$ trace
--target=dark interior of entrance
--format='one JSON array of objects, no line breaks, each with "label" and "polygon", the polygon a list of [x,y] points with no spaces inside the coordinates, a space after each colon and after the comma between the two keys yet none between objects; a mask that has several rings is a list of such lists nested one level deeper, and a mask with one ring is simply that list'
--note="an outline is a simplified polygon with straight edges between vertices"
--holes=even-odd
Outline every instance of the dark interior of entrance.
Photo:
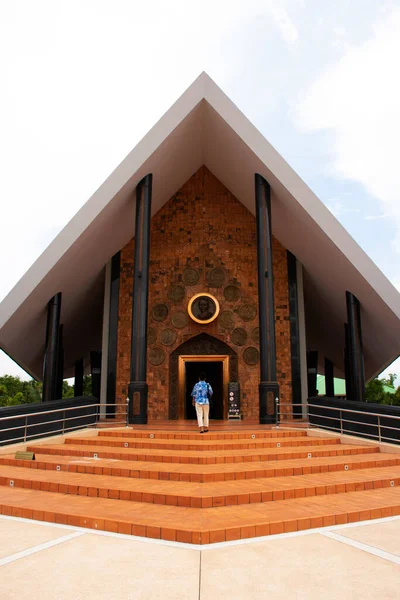
[{"label": "dark interior of entrance", "polygon": [[211,386],[213,390],[213,395],[210,410],[210,419],[224,419],[223,408],[223,365],[222,361],[203,362],[189,361],[185,361],[185,419],[196,419],[196,414],[195,409],[192,405],[192,400],[191,393],[194,385],[198,382],[200,373],[204,372],[206,376],[206,380]]}]

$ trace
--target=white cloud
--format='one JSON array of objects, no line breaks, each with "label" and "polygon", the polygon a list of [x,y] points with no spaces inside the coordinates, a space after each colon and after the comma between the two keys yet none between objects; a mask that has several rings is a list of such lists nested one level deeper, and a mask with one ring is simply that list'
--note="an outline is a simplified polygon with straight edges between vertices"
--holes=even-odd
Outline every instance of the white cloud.
[{"label": "white cloud", "polygon": [[333,155],[331,174],[344,179],[360,182],[368,192],[381,201],[383,212],[391,217],[397,228],[397,233],[393,243],[394,249],[400,253],[400,187],[398,181],[398,172],[400,129],[400,87],[398,75],[400,50],[400,11],[399,6],[389,14],[385,14],[375,28],[372,38],[363,44],[349,48],[340,60],[322,73],[303,95],[295,108],[295,119],[298,126],[305,131],[331,130],[333,142],[331,150]]},{"label": "white cloud", "polygon": [[328,199],[327,202],[327,206],[328,208],[336,218],[346,214],[351,213],[356,213],[360,212],[360,209],[345,206],[341,201],[337,200],[333,201],[333,199]]}]

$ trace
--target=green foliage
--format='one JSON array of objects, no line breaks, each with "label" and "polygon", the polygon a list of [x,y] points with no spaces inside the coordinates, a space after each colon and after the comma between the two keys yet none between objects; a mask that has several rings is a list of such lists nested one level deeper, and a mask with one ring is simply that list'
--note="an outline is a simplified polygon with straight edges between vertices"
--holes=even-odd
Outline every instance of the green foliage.
[{"label": "green foliage", "polygon": [[91,396],[92,394],[92,379],[91,375],[85,375],[83,379],[83,395],[86,396]]},{"label": "green foliage", "polygon": [[40,402],[41,398],[42,384],[34,380],[26,381],[22,381],[19,377],[15,377],[10,375],[5,375],[0,378],[0,406],[13,406],[21,404]]},{"label": "green foliage", "polygon": [[395,393],[392,393],[385,390],[385,387],[395,389],[394,382],[397,377],[395,374],[389,374],[387,379],[377,379],[372,380],[366,384],[366,400],[367,402],[383,404],[387,405],[400,406],[400,387],[397,388]]},{"label": "green foliage", "polygon": [[[27,381],[23,381],[18,377],[9,375],[0,376],[0,406],[12,406],[31,403],[41,402],[42,392],[42,383],[34,380]],[[69,385],[68,381],[64,380],[63,384],[62,399],[74,398],[74,386]],[[84,389],[83,393],[88,396],[92,396],[92,379],[90,375],[86,375],[83,384]]]},{"label": "green foliage", "polygon": [[74,396],[74,386],[69,385],[69,383],[65,380],[63,381],[62,398],[64,399],[73,398]]}]

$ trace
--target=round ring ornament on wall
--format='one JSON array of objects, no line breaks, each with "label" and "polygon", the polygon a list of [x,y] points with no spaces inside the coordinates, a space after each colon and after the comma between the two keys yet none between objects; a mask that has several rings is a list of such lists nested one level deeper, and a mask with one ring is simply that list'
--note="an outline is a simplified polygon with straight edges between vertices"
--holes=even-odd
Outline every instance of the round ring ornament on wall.
[{"label": "round ring ornament on wall", "polygon": [[206,324],[210,323],[216,319],[220,311],[220,308],[218,300],[210,294],[206,293],[200,293],[193,296],[190,300],[188,306],[188,313],[191,319],[200,324]]}]

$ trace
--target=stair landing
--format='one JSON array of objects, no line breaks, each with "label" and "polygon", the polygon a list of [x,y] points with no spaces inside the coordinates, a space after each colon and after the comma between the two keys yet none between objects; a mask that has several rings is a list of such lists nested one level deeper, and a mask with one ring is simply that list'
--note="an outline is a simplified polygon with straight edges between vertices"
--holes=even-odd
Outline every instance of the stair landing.
[{"label": "stair landing", "polygon": [[190,428],[175,431],[169,427],[139,427],[109,431],[101,428],[92,438],[84,432],[66,439],[64,444],[27,444],[27,450],[35,453],[36,461],[17,460],[11,455],[0,455],[0,514],[187,543],[204,544],[248,538],[354,522],[400,514],[400,454],[380,452],[380,446],[356,440],[351,444],[341,443],[340,437],[330,435],[310,436],[305,429],[244,428],[222,426],[202,436]]}]

